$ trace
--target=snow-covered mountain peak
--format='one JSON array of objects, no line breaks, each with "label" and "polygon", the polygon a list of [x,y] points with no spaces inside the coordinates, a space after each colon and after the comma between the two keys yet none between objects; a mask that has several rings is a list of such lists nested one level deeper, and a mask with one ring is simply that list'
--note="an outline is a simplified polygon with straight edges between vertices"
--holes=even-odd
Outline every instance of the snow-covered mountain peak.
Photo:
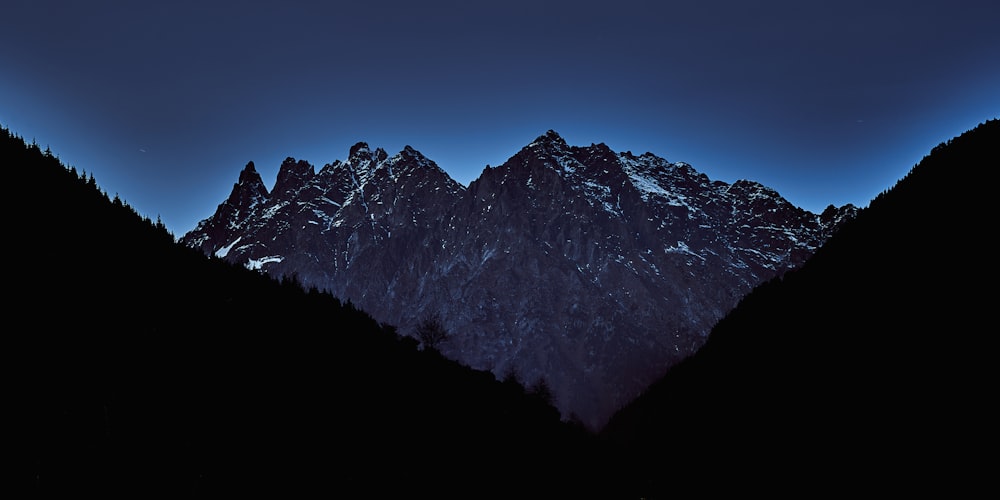
[{"label": "snow-covered mountain peak", "polygon": [[255,169],[254,163],[251,160],[240,173],[238,182],[234,185],[230,195],[225,203],[230,206],[238,208],[247,208],[251,206],[262,202],[269,197],[269,193],[259,174]]},{"label": "snow-covered mountain peak", "polygon": [[391,158],[384,162],[386,168],[390,170],[390,177],[395,181],[402,176],[431,174],[435,177],[444,179],[447,184],[450,191],[464,188],[450,177],[450,176],[432,160],[428,158],[419,151],[408,145]]},{"label": "snow-covered mountain peak", "polygon": [[527,146],[527,148],[535,148],[539,147],[546,148],[558,148],[556,149],[567,147],[566,141],[556,132],[550,129],[544,134],[538,137]]},{"label": "snow-covered mountain peak", "polygon": [[287,157],[280,166],[272,193],[274,196],[288,196],[296,192],[308,183],[315,174],[314,167],[308,162],[304,160],[297,160],[292,157]]},{"label": "snow-covered mountain peak", "polygon": [[239,175],[238,182],[234,187],[234,191],[237,186],[245,186],[258,191],[262,191],[264,196],[268,196],[268,191],[263,182],[259,174],[255,168],[254,161],[249,161]]},{"label": "snow-covered mountain peak", "polygon": [[240,176],[241,181],[244,175],[249,175],[256,174],[255,166],[253,161],[249,161],[241,172]]},{"label": "snow-covered mountain peak", "polygon": [[410,162],[418,166],[436,166],[436,164],[421,153],[409,145],[406,145],[401,151],[392,157],[390,161],[393,163]]},{"label": "snow-covered mountain peak", "polygon": [[349,149],[349,154],[347,162],[353,164],[358,164],[362,162],[366,162],[372,160],[372,152],[369,146],[366,142],[358,142]]},{"label": "snow-covered mountain peak", "polygon": [[348,158],[346,163],[351,166],[354,171],[358,173],[374,168],[378,164],[386,160],[388,156],[384,149],[380,148],[372,150],[366,142],[358,142],[350,148]]}]

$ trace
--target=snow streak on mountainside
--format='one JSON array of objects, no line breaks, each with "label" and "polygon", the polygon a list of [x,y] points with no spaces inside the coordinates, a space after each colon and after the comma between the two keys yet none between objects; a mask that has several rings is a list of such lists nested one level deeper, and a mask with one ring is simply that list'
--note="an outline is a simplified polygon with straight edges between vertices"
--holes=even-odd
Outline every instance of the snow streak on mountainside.
[{"label": "snow streak on mountainside", "polygon": [[652,154],[615,153],[603,144],[576,148],[549,130],[497,168],[487,168],[466,189],[410,146],[392,157],[361,142],[351,148],[347,162],[336,161],[315,172],[310,164],[289,158],[282,164],[273,190],[269,193],[251,163],[242,171],[230,197],[181,241],[207,253],[279,276],[295,275],[303,284],[328,290],[410,335],[419,321],[438,316],[451,335],[437,347],[446,355],[503,377],[513,374],[528,386],[544,380],[563,414],[596,429],[674,363],[698,349],[712,326],[756,285],[802,263],[856,208],[849,205],[814,214],[793,206],[773,190],[752,181],[714,182],[685,163],[671,163]]}]

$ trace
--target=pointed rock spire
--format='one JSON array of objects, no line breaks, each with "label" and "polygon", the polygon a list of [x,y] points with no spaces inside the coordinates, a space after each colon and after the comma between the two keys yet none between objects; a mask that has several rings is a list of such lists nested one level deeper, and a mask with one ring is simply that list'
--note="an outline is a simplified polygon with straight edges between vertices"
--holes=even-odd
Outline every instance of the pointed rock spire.
[{"label": "pointed rock spire", "polygon": [[523,149],[532,149],[546,151],[559,151],[569,147],[565,140],[556,132],[550,129],[544,134],[538,137]]},{"label": "pointed rock spire", "polygon": [[350,148],[349,153],[348,162],[356,165],[359,163],[372,160],[372,153],[367,142],[358,142]]},{"label": "pointed rock spire", "polygon": [[243,207],[248,206],[256,200],[268,197],[268,191],[261,178],[255,169],[253,161],[250,161],[240,173],[238,182],[234,184],[233,189],[227,201],[227,203],[235,207]]},{"label": "pointed rock spire", "polygon": [[250,183],[254,183],[262,180],[257,172],[253,161],[249,161],[244,168],[240,173],[238,181],[239,184]]},{"label": "pointed rock spire", "polygon": [[416,161],[421,164],[426,164],[433,163],[430,159],[426,158],[423,154],[409,145],[406,145],[400,153],[401,158],[417,160]]},{"label": "pointed rock spire", "polygon": [[422,169],[432,168],[439,171],[450,180],[451,178],[442,170],[437,165],[433,160],[431,160],[410,145],[406,145],[391,161],[396,167],[392,168],[407,169],[413,168]]},{"label": "pointed rock spire", "polygon": [[539,137],[538,140],[557,144],[566,145],[566,141],[555,130],[549,129],[546,133]]},{"label": "pointed rock spire", "polygon": [[313,166],[305,160],[296,161],[293,157],[288,157],[281,163],[273,191],[272,192],[277,195],[282,195],[296,191],[306,184],[315,174]]},{"label": "pointed rock spire", "polygon": [[550,128],[546,133],[538,137],[534,142],[537,143],[541,143],[552,144],[562,146],[566,146],[567,144],[565,140],[555,131]]}]

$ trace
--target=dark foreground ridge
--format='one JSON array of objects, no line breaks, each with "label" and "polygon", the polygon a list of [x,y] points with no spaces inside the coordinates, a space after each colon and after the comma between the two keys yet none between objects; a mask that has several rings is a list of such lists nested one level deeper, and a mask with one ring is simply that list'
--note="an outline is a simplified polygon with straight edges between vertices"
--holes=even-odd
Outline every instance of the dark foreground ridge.
[{"label": "dark foreground ridge", "polygon": [[996,225],[995,187],[981,179],[1000,166],[1000,120],[991,120],[937,147],[891,189],[879,195],[852,221],[844,225],[802,268],[759,286],[714,328],[700,352],[679,364],[610,422],[603,437],[634,449],[636,473],[656,483],[652,490],[665,491],[677,485],[675,473],[740,483],[744,488],[801,493],[872,493],[964,496],[988,487],[994,475],[989,460],[982,460],[995,443],[997,354],[992,325],[997,272],[979,237]]}]

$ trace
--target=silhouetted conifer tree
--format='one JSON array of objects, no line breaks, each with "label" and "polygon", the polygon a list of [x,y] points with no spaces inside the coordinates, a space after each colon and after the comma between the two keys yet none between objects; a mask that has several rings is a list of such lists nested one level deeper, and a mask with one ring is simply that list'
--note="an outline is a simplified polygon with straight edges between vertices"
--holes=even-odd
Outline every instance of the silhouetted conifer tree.
[{"label": "silhouetted conifer tree", "polygon": [[529,391],[530,393],[538,398],[546,404],[553,404],[553,394],[547,381],[544,377],[537,380],[531,387]]},{"label": "silhouetted conifer tree", "polygon": [[416,336],[420,341],[423,348],[437,351],[441,345],[448,337],[448,333],[443,324],[439,315],[433,314],[420,322],[416,328]]}]

